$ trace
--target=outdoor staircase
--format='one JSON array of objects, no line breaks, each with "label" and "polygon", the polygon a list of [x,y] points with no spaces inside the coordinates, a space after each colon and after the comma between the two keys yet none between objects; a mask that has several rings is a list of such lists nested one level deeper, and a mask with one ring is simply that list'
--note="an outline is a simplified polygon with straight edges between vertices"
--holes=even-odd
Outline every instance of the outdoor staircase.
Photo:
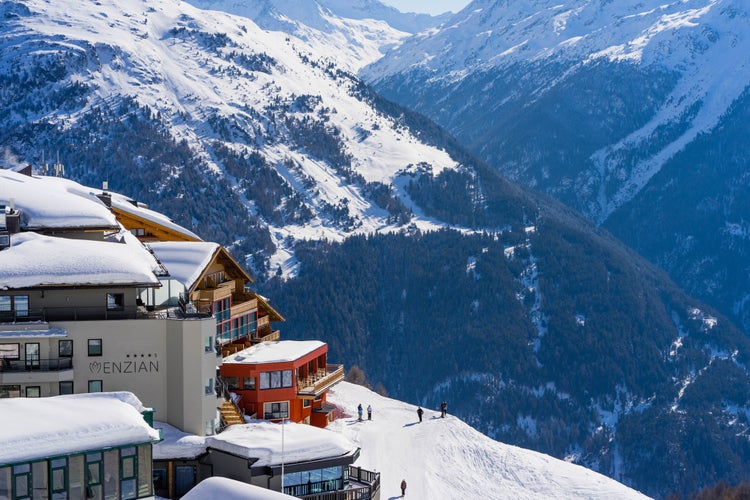
[{"label": "outdoor staircase", "polygon": [[222,421],[226,427],[233,425],[244,424],[245,422],[240,411],[236,405],[230,400],[225,400],[222,404],[218,409],[219,409]]}]

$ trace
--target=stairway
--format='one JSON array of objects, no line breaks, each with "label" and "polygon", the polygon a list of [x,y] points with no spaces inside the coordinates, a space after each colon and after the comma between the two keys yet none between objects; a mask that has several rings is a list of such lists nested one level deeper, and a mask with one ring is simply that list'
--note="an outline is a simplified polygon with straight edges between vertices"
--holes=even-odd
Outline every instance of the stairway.
[{"label": "stairway", "polygon": [[223,424],[227,427],[233,425],[244,424],[245,422],[237,406],[231,401],[224,401],[219,409],[221,417]]}]

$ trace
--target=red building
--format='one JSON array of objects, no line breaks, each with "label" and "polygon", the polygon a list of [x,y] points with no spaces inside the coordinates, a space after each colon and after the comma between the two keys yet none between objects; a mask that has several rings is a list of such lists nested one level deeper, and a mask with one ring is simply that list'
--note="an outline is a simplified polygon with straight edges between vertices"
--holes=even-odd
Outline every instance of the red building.
[{"label": "red building", "polygon": [[344,378],[343,365],[327,365],[327,344],[320,341],[271,341],[258,344],[224,358],[220,370],[221,377],[229,390],[234,394],[237,405],[250,417],[276,421],[286,419],[325,428],[329,421],[334,421],[333,406],[326,403],[326,391]]}]

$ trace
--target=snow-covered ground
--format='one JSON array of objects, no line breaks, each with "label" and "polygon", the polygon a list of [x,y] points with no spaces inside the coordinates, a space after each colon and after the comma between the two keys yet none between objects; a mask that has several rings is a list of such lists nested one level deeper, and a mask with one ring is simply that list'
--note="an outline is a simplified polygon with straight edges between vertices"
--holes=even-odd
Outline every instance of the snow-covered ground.
[{"label": "snow-covered ground", "polygon": [[[417,406],[381,396],[363,387],[342,382],[329,391],[329,400],[348,414],[331,424],[328,428],[342,433],[361,447],[361,455],[355,465],[381,473],[381,500],[399,498],[401,479],[407,482],[406,498],[427,499],[627,499],[648,498],[640,493],[591,470],[535,452],[497,442],[485,436],[450,414],[450,401],[447,418],[441,419],[438,411],[424,408],[423,423],[418,423]],[[373,407],[373,420],[358,422],[356,407],[360,404]]]}]

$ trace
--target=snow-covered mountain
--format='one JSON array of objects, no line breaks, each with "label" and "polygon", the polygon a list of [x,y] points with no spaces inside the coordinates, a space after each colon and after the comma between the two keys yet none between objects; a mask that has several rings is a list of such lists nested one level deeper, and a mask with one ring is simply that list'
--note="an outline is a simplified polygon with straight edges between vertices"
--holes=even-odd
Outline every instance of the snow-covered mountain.
[{"label": "snow-covered mountain", "polygon": [[750,345],[729,320],[683,293],[660,271],[574,212],[542,195],[508,182],[429,120],[382,98],[338,63],[334,52],[291,33],[262,29],[249,18],[198,9],[185,2],[144,0],[86,2],[75,8],[49,0],[0,2],[0,145],[36,169],[59,155],[67,176],[89,187],[108,179],[110,189],[148,204],[207,240],[220,242],[248,264],[288,321],[282,328],[288,338],[317,338],[329,342],[331,357],[349,365],[358,364],[396,397],[431,405],[435,398],[448,398],[457,414],[489,436],[581,463],[653,495],[691,491],[722,478],[734,481],[745,476],[750,455],[744,444],[750,388],[747,373]]},{"label": "snow-covered mountain", "polygon": [[337,65],[351,71],[356,71],[365,65],[380,59],[387,50],[397,45],[411,34],[438,26],[447,16],[431,16],[424,14],[404,14],[376,0],[264,0],[249,2],[234,0],[188,0],[191,4],[203,9],[217,10],[250,18],[259,26],[264,29],[292,34],[313,46],[317,54],[329,54],[335,57]]},{"label": "snow-covered mountain", "polygon": [[360,74],[386,96],[432,117],[505,175],[555,196],[614,232],[646,256],[666,268],[689,291],[715,304],[750,329],[750,284],[743,263],[750,254],[746,228],[747,198],[747,115],[750,78],[750,9],[744,0],[710,0],[619,2],[585,0],[512,2],[495,0],[475,0],[445,25],[411,38]]},{"label": "snow-covered mountain", "polygon": [[[436,410],[426,409],[421,424],[417,420],[416,406],[379,395],[363,387],[344,382],[334,387],[329,394],[329,400],[348,413],[329,426],[331,430],[342,433],[361,447],[361,455],[355,465],[381,473],[381,499],[400,498],[399,486],[402,479],[407,481],[406,498],[437,499],[483,498],[496,500],[509,499],[643,499],[647,497],[611,479],[579,466],[531,451],[497,442],[483,435],[452,415],[442,419]],[[373,407],[373,420],[358,422],[356,409],[358,404]]]}]

